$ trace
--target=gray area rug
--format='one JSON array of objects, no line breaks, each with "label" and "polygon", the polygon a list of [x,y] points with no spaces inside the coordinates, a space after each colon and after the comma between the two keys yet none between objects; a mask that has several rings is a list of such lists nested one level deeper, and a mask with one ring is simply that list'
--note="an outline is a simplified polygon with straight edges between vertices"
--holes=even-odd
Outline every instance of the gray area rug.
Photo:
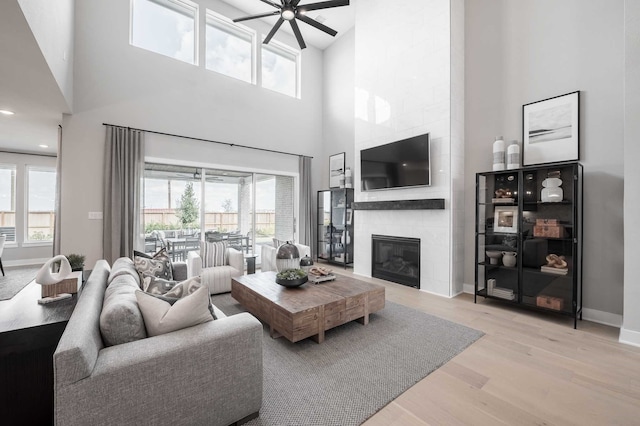
[{"label": "gray area rug", "polygon": [[0,300],[6,300],[10,299],[23,289],[28,284],[34,279],[41,266],[32,266],[4,268],[5,274],[4,278],[0,272]]},{"label": "gray area rug", "polygon": [[[246,425],[301,425],[336,426],[359,425],[410,387],[444,364],[482,336],[482,332],[387,301],[383,310],[371,315],[367,326],[352,322],[327,331],[324,343],[318,344],[308,339],[293,344],[283,338],[271,339],[267,325],[264,329],[264,384],[263,403],[259,418]],[[213,296],[213,303],[229,316],[245,310],[229,294]]]}]

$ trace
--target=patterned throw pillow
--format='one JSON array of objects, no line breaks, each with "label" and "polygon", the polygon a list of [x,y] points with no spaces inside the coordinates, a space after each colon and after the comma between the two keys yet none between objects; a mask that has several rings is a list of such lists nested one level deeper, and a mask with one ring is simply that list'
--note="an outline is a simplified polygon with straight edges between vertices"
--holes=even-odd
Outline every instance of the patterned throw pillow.
[{"label": "patterned throw pillow", "polygon": [[173,289],[176,285],[178,281],[168,280],[149,275],[147,275],[142,278],[141,285],[143,291],[151,294],[162,295]]},{"label": "patterned throw pillow", "polygon": [[203,268],[206,268],[218,266],[223,266],[228,264],[227,250],[227,246],[226,242],[201,242],[201,248],[200,252],[203,263]]},{"label": "patterned throw pillow", "polygon": [[151,258],[146,255],[142,256],[139,252],[134,258],[134,262],[136,269],[140,275],[140,281],[142,285],[144,278],[148,276],[152,276],[168,280],[173,280],[171,261],[164,248],[162,249]]}]

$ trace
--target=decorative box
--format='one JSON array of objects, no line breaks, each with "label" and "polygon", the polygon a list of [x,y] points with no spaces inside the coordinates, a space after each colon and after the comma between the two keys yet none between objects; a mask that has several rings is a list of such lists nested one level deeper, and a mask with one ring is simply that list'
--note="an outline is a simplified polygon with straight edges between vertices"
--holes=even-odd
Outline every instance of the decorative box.
[{"label": "decorative box", "polygon": [[535,237],[558,238],[566,238],[567,234],[564,226],[560,225],[541,225],[543,226],[536,225],[533,229],[533,234]]},{"label": "decorative box", "polygon": [[539,295],[536,299],[536,305],[540,307],[556,310],[563,310],[564,301],[563,299],[556,297],[547,296],[543,295]]},{"label": "decorative box", "polygon": [[55,284],[49,285],[41,285],[41,297],[47,297],[54,296],[59,294],[66,293],[72,294],[77,293],[80,288],[82,284],[81,277],[82,279],[82,271],[72,272],[68,277],[59,282]]},{"label": "decorative box", "polygon": [[559,225],[560,223],[558,219],[536,219],[536,226],[546,226],[550,225],[555,226]]}]

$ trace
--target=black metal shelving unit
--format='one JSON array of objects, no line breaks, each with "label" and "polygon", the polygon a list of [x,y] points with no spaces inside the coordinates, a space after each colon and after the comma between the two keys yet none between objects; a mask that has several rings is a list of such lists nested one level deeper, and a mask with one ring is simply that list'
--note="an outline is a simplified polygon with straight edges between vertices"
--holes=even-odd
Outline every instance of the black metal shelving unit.
[{"label": "black metal shelving unit", "polygon": [[353,210],[354,188],[341,188],[318,191],[317,198],[317,245],[317,258],[333,263],[345,266],[353,263],[353,243],[354,239],[353,230],[354,219]]},{"label": "black metal shelving unit", "polygon": [[[583,166],[577,161],[519,168],[511,170],[476,173],[475,276],[475,303],[478,296],[499,300],[541,311],[555,312],[573,317],[575,329],[578,318],[582,320],[582,248]],[[554,202],[542,201],[543,182],[550,176],[559,177],[563,194],[562,199]],[[566,267],[553,267],[550,273],[545,267],[553,254],[562,259]],[[512,261],[515,252],[515,266]],[[505,260],[505,251],[509,258]]]}]

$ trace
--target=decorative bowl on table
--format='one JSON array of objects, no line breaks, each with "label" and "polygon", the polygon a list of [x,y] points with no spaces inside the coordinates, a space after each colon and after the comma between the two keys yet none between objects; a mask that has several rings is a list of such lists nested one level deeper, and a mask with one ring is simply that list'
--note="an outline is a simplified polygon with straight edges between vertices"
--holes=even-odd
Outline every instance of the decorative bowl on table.
[{"label": "decorative bowl on table", "polygon": [[276,273],[276,283],[277,283],[285,287],[297,287],[303,284],[308,281],[308,277],[306,272],[301,269],[286,269],[286,270]]}]

